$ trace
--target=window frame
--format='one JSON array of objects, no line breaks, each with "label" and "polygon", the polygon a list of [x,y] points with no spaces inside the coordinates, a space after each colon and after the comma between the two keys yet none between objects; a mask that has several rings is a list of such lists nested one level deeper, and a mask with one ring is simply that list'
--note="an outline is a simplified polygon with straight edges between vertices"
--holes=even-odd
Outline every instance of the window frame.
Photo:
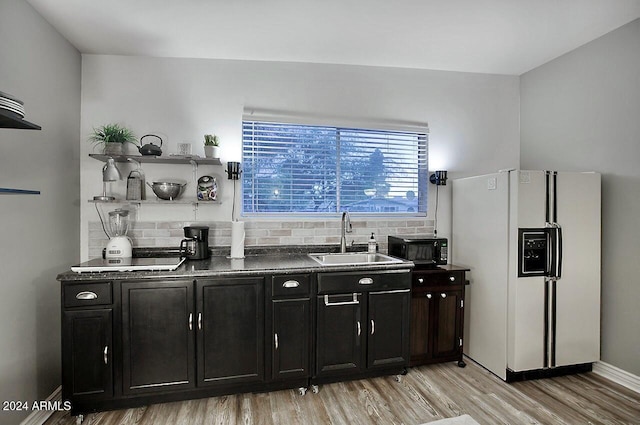
[{"label": "window frame", "polygon": [[[415,133],[418,143],[424,143],[423,151],[419,150],[417,159],[418,189],[416,196],[422,195],[424,199],[418,198],[418,211],[412,212],[385,212],[363,211],[349,211],[349,215],[365,218],[382,219],[401,218],[427,218],[429,210],[429,183],[428,168],[429,146],[429,129],[427,124],[423,123],[368,121],[351,121],[340,118],[331,118],[311,119],[294,115],[267,115],[252,113],[243,115],[241,145],[242,161],[245,161],[245,124],[248,122],[316,127],[315,126],[334,128],[339,131],[384,132],[394,132]],[[336,163],[336,184],[338,193],[336,195],[336,211],[314,211],[250,212],[245,211],[245,179],[241,176],[240,205],[240,214],[243,218],[254,219],[282,219],[283,217],[299,219],[321,220],[332,219],[341,216],[340,205],[340,157],[338,151]],[[421,204],[424,204],[424,211],[420,211]]]}]

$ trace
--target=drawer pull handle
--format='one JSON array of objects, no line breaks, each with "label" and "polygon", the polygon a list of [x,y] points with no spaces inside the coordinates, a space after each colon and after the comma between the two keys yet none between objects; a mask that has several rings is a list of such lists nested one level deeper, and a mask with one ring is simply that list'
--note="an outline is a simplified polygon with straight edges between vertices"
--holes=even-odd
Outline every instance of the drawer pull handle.
[{"label": "drawer pull handle", "polygon": [[275,332],[274,337],[275,349],[278,350],[279,346],[278,338],[278,334],[276,333]]},{"label": "drawer pull handle", "polygon": [[449,279],[452,283],[453,282],[456,280],[455,276],[450,276]]},{"label": "drawer pull handle", "polygon": [[347,301],[331,303],[329,301],[329,295],[324,295],[324,300],[325,306],[332,306],[351,305],[355,305],[359,304],[358,295],[357,293],[353,293],[352,296],[352,301]]},{"label": "drawer pull handle", "polygon": [[357,336],[360,336],[361,334],[361,326],[360,321],[357,321]]},{"label": "drawer pull handle", "polygon": [[359,280],[358,283],[362,285],[370,285],[374,283],[373,279],[369,277],[364,277]]},{"label": "drawer pull handle", "polygon": [[432,294],[431,293],[427,293],[426,296],[429,300],[430,299],[432,298]]},{"label": "drawer pull handle", "polygon": [[202,330],[202,314],[200,311],[198,314],[198,330]]},{"label": "drawer pull handle", "polygon": [[372,319],[370,320],[371,324],[371,335],[374,335],[375,331],[375,321]]},{"label": "drawer pull handle", "polygon": [[192,330],[193,328],[193,313],[190,313],[188,319],[188,326],[189,330]]},{"label": "drawer pull handle", "polygon": [[81,300],[94,300],[98,298],[97,294],[93,292],[89,291],[84,291],[77,294],[76,295],[76,299]]},{"label": "drawer pull handle", "polygon": [[108,363],[108,346],[105,346],[103,353],[104,363],[106,366]]},{"label": "drawer pull handle", "polygon": [[289,281],[285,281],[282,286],[285,288],[296,288],[300,286],[300,284],[298,281],[294,280],[287,280]]}]

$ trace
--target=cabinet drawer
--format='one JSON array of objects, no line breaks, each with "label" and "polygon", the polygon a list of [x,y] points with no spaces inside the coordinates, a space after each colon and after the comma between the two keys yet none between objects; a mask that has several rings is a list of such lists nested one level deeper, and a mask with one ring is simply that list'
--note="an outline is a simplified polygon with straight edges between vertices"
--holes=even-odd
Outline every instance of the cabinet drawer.
[{"label": "cabinet drawer", "polygon": [[107,305],[112,303],[112,286],[111,282],[97,282],[95,283],[65,284],[63,292],[64,296],[64,308],[98,305]]},{"label": "cabinet drawer", "polygon": [[310,274],[297,274],[295,275],[289,275],[273,276],[272,281],[272,291],[273,297],[305,296],[310,294]]},{"label": "cabinet drawer", "polygon": [[465,285],[464,276],[464,272],[450,271],[423,273],[413,271],[412,283],[414,287],[427,286]]},{"label": "cabinet drawer", "polygon": [[410,276],[411,276],[410,270],[397,270],[399,271],[377,272],[369,272],[365,271],[351,272],[322,273],[318,274],[318,294],[369,291],[375,290],[402,289],[410,288],[411,282]]}]

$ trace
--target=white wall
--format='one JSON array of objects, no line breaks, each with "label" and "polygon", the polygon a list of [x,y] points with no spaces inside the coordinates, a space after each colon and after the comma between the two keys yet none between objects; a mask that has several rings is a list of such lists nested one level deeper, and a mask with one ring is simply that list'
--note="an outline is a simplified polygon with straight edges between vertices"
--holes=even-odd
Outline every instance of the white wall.
[{"label": "white wall", "polygon": [[[428,122],[430,127],[430,169],[448,169],[453,177],[493,171],[502,168],[518,166],[519,158],[519,77],[433,71],[353,66],[188,59],[171,59],[93,55],[83,55],[82,78],[81,161],[82,257],[87,258],[88,223],[98,218],[94,206],[86,202],[101,191],[100,163],[86,156],[93,151],[86,139],[92,127],[115,121],[129,126],[139,135],[150,133],[160,134],[165,140],[163,153],[177,153],[177,142],[193,142],[193,153],[203,155],[202,137],[206,132],[221,135],[222,161],[241,160],[241,119],[244,106],[248,107],[353,118]],[[162,207],[143,205],[138,212],[138,220],[230,220],[232,191],[222,181],[222,205],[201,207],[195,215],[191,206]],[[144,165],[148,180],[165,176],[190,179],[192,169],[188,166]],[[448,235],[449,195],[448,186],[440,193],[439,222],[440,235]],[[124,181],[113,185],[116,196],[124,197],[126,185]],[[205,169],[200,172],[216,173],[226,182],[223,168]],[[130,169],[123,166],[125,176]]]},{"label": "white wall", "polygon": [[640,203],[640,20],[636,20],[588,44],[521,76],[521,160],[523,168],[574,170],[594,170],[602,173],[602,341],[601,354],[602,360],[639,376],[640,373]]},{"label": "white wall", "polygon": [[[18,400],[27,401],[44,400],[60,383],[60,287],[55,276],[79,260],[79,199],[80,183],[79,158],[81,58],[79,53],[23,0],[0,0],[0,90],[24,100],[27,120],[42,126],[42,131],[7,129],[0,128],[0,187],[41,190],[41,195],[0,195],[0,264],[2,272],[0,306],[0,401]],[[0,424],[17,423],[30,412],[24,411],[15,413],[0,411]]]}]

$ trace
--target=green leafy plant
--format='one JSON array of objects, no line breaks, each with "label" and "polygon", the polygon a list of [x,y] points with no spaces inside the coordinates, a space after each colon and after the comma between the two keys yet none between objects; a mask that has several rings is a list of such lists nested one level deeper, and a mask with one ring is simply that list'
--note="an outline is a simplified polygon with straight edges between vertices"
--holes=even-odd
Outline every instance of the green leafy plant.
[{"label": "green leafy plant", "polygon": [[204,134],[204,145],[207,146],[219,146],[219,139],[217,135],[206,134],[205,136]]},{"label": "green leafy plant", "polygon": [[123,127],[118,124],[107,124],[94,129],[88,140],[95,146],[103,146],[107,143],[121,143],[119,144],[131,143],[137,146],[137,139],[133,131],[125,127]]}]

